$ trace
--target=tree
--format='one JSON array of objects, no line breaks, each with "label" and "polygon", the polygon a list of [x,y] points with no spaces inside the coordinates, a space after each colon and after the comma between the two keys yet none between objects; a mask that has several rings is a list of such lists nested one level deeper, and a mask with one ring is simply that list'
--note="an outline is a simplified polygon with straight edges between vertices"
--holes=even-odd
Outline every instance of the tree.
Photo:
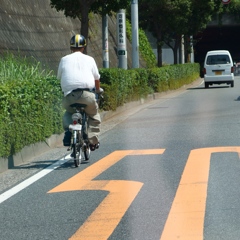
[{"label": "tree", "polygon": [[113,0],[115,1],[109,0],[50,0],[50,5],[52,8],[56,8],[57,11],[64,11],[64,13],[66,17],[77,18],[81,21],[80,34],[84,35],[87,40],[88,38],[88,31],[89,17],[89,13],[92,12],[97,13],[103,15],[107,14],[111,15],[112,12],[115,12],[122,8],[126,8],[129,4],[129,0]]},{"label": "tree", "polygon": [[152,33],[155,38],[156,38],[157,48],[157,58],[158,66],[161,67],[162,65],[162,47],[164,43],[163,40],[163,34],[166,30],[164,23],[163,25],[165,15],[163,14],[165,13],[164,8],[166,0],[162,1],[146,0],[140,0],[139,3],[139,25],[145,30],[147,30]]},{"label": "tree", "polygon": [[143,29],[148,30],[156,37],[157,41],[158,62],[158,66],[162,66],[162,47],[165,42],[173,50],[174,54],[174,63],[177,63],[177,51],[180,45],[182,35],[190,36],[205,28],[207,24],[211,19],[214,13],[218,11],[221,5],[220,0],[160,0],[139,0],[139,14],[140,24]]},{"label": "tree", "polygon": [[187,31],[183,34],[185,34],[185,42],[184,40],[185,46],[185,59],[188,59],[188,57],[191,52],[191,47],[193,43],[191,36],[195,35],[206,28],[208,23],[212,20],[213,16],[219,11],[221,5],[221,1],[217,0],[212,1],[206,0],[200,0],[202,1],[196,0],[191,0],[191,13],[187,22],[188,22],[188,26]]},{"label": "tree", "polygon": [[240,0],[230,0],[232,1],[228,4],[222,4],[219,9],[218,14],[219,24],[221,24],[221,21],[224,14],[229,14],[233,16],[235,21],[239,23],[240,21]]},{"label": "tree", "polygon": [[[189,30],[188,35],[196,35],[206,28],[209,23],[213,20],[217,20],[220,27],[222,24],[223,16],[230,15],[234,17],[234,21],[240,22],[240,0],[231,0],[229,4],[223,4],[221,0],[210,0],[212,1],[204,0],[199,1],[197,0],[192,0],[193,4],[193,8],[192,17],[193,21],[189,26]],[[195,41],[196,43],[196,38]]]},{"label": "tree", "polygon": [[183,30],[186,26],[186,21],[187,17],[190,13],[190,0],[160,0],[162,1],[154,0],[140,0],[139,5],[139,23],[142,28],[151,32],[157,41],[158,65],[160,68],[162,65],[162,47],[165,42],[173,49],[174,53],[174,64],[177,61],[176,50],[180,45],[181,37],[184,31]]},{"label": "tree", "polygon": [[174,6],[172,6],[173,2],[169,2],[170,6],[168,7],[169,11],[168,18],[167,17],[168,32],[166,32],[164,37],[164,41],[173,51],[174,60],[174,64],[178,64],[178,51],[182,42],[182,38],[183,34],[187,32],[189,27],[188,20],[191,14],[191,2],[188,0],[182,0],[180,1],[176,1]]}]

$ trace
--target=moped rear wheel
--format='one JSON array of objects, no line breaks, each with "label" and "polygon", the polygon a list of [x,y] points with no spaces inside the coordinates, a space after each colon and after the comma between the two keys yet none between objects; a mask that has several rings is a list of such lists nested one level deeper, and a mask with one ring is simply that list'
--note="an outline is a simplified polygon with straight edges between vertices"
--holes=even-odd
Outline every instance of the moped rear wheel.
[{"label": "moped rear wheel", "polygon": [[72,151],[73,151],[72,154],[74,159],[74,163],[75,167],[78,167],[81,163],[81,153],[80,140],[80,136],[79,132],[74,132],[73,138]]},{"label": "moped rear wheel", "polygon": [[79,144],[74,144],[73,147],[73,153],[74,163],[75,167],[78,167],[80,165],[81,161],[80,162],[81,158],[81,153],[79,148]]}]

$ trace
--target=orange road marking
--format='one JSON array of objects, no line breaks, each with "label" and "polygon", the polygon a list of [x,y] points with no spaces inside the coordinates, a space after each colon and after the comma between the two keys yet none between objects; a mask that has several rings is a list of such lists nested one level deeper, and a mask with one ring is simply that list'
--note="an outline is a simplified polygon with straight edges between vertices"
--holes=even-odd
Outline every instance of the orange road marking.
[{"label": "orange road marking", "polygon": [[240,147],[216,147],[214,148],[210,148],[196,149],[191,151],[187,162],[175,197],[163,231],[160,240],[175,240],[179,239],[184,240],[203,240],[205,210],[206,206],[207,188],[209,175],[211,154],[218,152],[237,152],[240,157]]},{"label": "orange road marking", "polygon": [[109,193],[106,197],[89,217],[86,221],[76,232],[70,239],[73,240],[106,240],[112,233],[137,195],[143,185],[141,182],[120,180],[92,180],[116,163],[128,155],[140,155],[163,154],[164,149],[149,149],[147,150],[135,150],[115,151],[84,170],[51,190],[47,193],[63,192],[66,191],[97,190],[108,191]]}]

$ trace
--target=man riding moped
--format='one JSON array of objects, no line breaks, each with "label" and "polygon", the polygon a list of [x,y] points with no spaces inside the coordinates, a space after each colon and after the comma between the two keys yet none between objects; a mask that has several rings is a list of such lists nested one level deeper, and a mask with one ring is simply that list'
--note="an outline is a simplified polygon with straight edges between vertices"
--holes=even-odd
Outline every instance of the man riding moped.
[{"label": "man riding moped", "polygon": [[99,141],[98,137],[100,132],[100,125],[101,121],[99,112],[98,111],[98,105],[96,101],[95,94],[92,90],[95,89],[95,93],[100,93],[102,89],[100,87],[100,75],[94,58],[83,53],[86,46],[86,38],[78,33],[71,38],[70,43],[71,54],[64,56],[61,60],[58,68],[58,72],[57,76],[61,83],[61,87],[64,94],[62,103],[66,111],[63,117],[63,125],[65,132],[63,143],[64,146],[70,146],[71,142],[71,133],[68,128],[72,121],[72,115],[75,111],[70,105],[75,103],[86,104],[85,111],[88,116],[88,137],[91,151],[93,151],[99,147]]}]

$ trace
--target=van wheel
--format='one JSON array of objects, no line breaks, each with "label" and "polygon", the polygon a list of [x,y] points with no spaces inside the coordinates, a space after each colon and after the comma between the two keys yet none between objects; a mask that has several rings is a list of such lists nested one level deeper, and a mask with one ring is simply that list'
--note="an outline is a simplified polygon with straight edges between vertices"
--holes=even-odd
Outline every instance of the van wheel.
[{"label": "van wheel", "polygon": [[206,83],[205,81],[205,88],[208,88],[209,87],[209,83]]},{"label": "van wheel", "polygon": [[232,81],[231,83],[231,87],[234,87],[234,82]]}]

